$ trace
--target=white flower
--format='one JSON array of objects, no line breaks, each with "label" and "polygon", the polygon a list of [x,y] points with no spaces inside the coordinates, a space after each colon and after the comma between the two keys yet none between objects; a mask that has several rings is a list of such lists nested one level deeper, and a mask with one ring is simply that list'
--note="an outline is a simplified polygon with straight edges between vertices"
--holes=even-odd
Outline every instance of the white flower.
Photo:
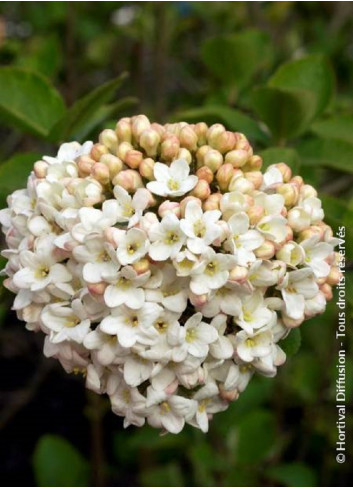
[{"label": "white flower", "polygon": [[190,168],[187,162],[183,158],[172,162],[170,166],[160,163],[155,163],[154,168],[154,176],[156,180],[152,181],[147,184],[147,189],[157,195],[165,197],[166,196],[176,197],[181,196],[193,189],[198,181],[197,175],[189,175]]},{"label": "white flower", "polygon": [[156,261],[164,261],[170,258],[174,258],[178,253],[185,242],[186,237],[181,228],[179,219],[172,213],[168,213],[162,220],[160,223],[152,225],[148,231],[148,235],[151,241],[151,244],[148,252],[151,258]]},{"label": "white flower", "polygon": [[116,199],[118,204],[117,211],[117,222],[127,222],[129,228],[132,227],[138,223],[141,217],[143,212],[146,208],[148,204],[150,197],[149,192],[145,189],[139,188],[135,193],[132,198],[127,191],[121,186],[118,185],[114,187],[114,195]]},{"label": "white flower", "polygon": [[234,191],[229,193],[222,195],[220,202],[220,209],[222,213],[223,220],[228,220],[233,214],[246,211],[248,207],[244,194],[237,191]]},{"label": "white flower", "polygon": [[101,331],[110,335],[117,335],[119,343],[126,348],[130,348],[137,342],[147,345],[152,344],[159,335],[153,326],[153,324],[161,312],[161,307],[156,304],[145,302],[141,308],[136,310],[125,306],[121,306],[112,310],[110,315],[104,318],[100,324]]},{"label": "white flower", "polygon": [[180,220],[180,226],[182,230],[188,238],[187,241],[187,246],[192,253],[199,254],[204,253],[209,245],[219,237],[221,233],[220,227],[216,224],[221,215],[221,212],[216,210],[203,212],[201,207],[195,202],[191,201],[186,205],[185,214],[185,219]]},{"label": "white flower", "polygon": [[112,395],[110,397],[113,412],[121,416],[125,416],[124,423],[125,428],[132,424],[136,426],[143,426],[145,422],[146,406],[146,398],[140,394],[137,388],[130,388],[123,380]]},{"label": "white flower", "polygon": [[116,363],[117,358],[121,359],[123,357],[129,354],[129,350],[121,346],[117,340],[117,336],[112,336],[102,332],[99,327],[94,330],[89,332],[85,337],[83,341],[84,346],[89,350],[95,351],[94,352],[97,360],[101,365],[106,366]]},{"label": "white flower", "polygon": [[201,308],[202,314],[206,317],[214,317],[220,313],[228,314],[231,316],[238,316],[240,312],[241,308],[241,303],[240,299],[237,295],[239,288],[238,284],[227,283],[227,284],[223,286],[218,289],[212,291],[206,303]]},{"label": "white flower", "polygon": [[202,254],[200,264],[195,269],[191,277],[190,288],[193,293],[197,295],[207,294],[212,290],[221,288],[227,281],[229,276],[229,270],[235,265],[235,261],[234,257],[220,253],[216,253],[212,248],[208,248],[205,253]]},{"label": "white flower", "polygon": [[309,197],[305,199],[300,203],[301,206],[304,210],[310,217],[311,223],[314,224],[324,219],[324,212],[322,208],[322,204],[320,199],[316,197]]},{"label": "white flower", "polygon": [[136,272],[131,266],[125,266],[116,275],[112,281],[114,282],[105,289],[104,296],[104,301],[109,308],[114,308],[123,304],[132,309],[138,309],[143,306],[145,299],[145,293],[142,287],[150,277],[150,272],[139,275]]},{"label": "white flower", "polygon": [[290,242],[285,243],[276,254],[276,257],[292,267],[297,267],[298,265],[303,263],[305,256],[305,252],[302,246],[293,241],[288,241]]},{"label": "white flower", "polygon": [[87,141],[82,145],[77,142],[73,142],[67,143],[62,144],[59,149],[56,157],[43,156],[43,160],[51,165],[54,164],[67,162],[71,162],[80,156],[89,154],[93,145],[92,141]]},{"label": "white flower", "polygon": [[188,296],[187,279],[177,277],[174,269],[171,265],[167,264],[162,267],[162,282],[159,288],[153,288],[145,291],[146,296],[146,300],[160,303],[164,308],[177,313],[181,313],[186,309]]},{"label": "white flower", "polygon": [[93,236],[98,234],[105,229],[117,223],[117,202],[113,200],[109,200],[104,202],[101,210],[89,207],[82,207],[78,212],[79,223],[74,226],[71,232],[73,238],[80,243],[84,243],[88,236]]},{"label": "white flower", "polygon": [[91,237],[86,240],[84,244],[74,247],[72,252],[75,259],[79,262],[84,264],[82,274],[85,281],[89,283],[97,283],[102,281],[107,277],[111,276],[120,267],[114,255],[114,250],[110,249],[108,244],[104,242],[101,238],[95,237]]},{"label": "white flower", "polygon": [[189,422],[192,425],[199,427],[204,433],[208,433],[209,423],[209,418],[212,417],[212,414],[226,410],[228,406],[228,403],[222,400],[219,396],[219,390],[215,382],[208,382],[207,384],[197,391],[193,397],[194,400],[198,401],[198,405],[196,413],[194,419]]},{"label": "white flower", "polygon": [[277,288],[281,290],[283,299],[285,304],[285,312],[290,318],[298,320],[304,318],[305,302],[307,299],[311,299],[318,293],[318,286],[314,279],[312,270],[309,268],[305,268],[293,271],[286,274],[282,282]]},{"label": "white flower", "polygon": [[239,317],[233,319],[241,328],[245,330],[248,335],[253,335],[254,331],[264,327],[269,328],[276,323],[276,313],[264,306],[264,301],[262,293],[258,290],[252,294],[245,297],[242,302],[242,308]]},{"label": "white flower", "polygon": [[186,277],[192,274],[195,268],[199,262],[197,257],[187,249],[183,250],[185,251],[180,251],[175,257],[173,261],[173,265],[176,271],[176,275],[179,277]]},{"label": "white flower", "polygon": [[50,304],[43,309],[41,316],[41,320],[44,325],[50,332],[50,338],[53,343],[59,343],[63,341],[70,340],[74,341],[77,343],[82,343],[90,328],[90,321],[87,316],[87,313],[83,305],[79,299],[74,299],[70,306],[64,303]]},{"label": "white flower", "polygon": [[185,342],[183,346],[188,353],[198,358],[205,358],[209,350],[209,345],[218,339],[218,333],[214,326],[208,324],[202,321],[202,313],[196,313],[187,320],[184,326],[184,334]]},{"label": "white flower", "polygon": [[249,219],[246,213],[240,212],[242,213],[234,214],[228,221],[228,225],[230,229],[231,236],[227,242],[227,246],[232,252],[236,258],[236,262],[238,265],[245,266],[252,262],[256,259],[255,255],[253,251],[264,243],[264,239],[258,231],[249,229]]},{"label": "white flower", "polygon": [[149,242],[147,238],[146,233],[139,229],[133,228],[128,230],[124,236],[121,239],[118,246],[116,254],[119,261],[122,265],[132,264],[145,256],[148,251],[149,247]]},{"label": "white flower", "polygon": [[210,344],[210,353],[212,357],[218,360],[223,360],[233,357],[234,349],[232,343],[229,338],[225,334],[227,326],[227,316],[223,314],[218,314],[220,315],[215,316],[211,322],[211,326],[213,326],[217,331],[219,336],[216,341]]},{"label": "white flower", "polygon": [[259,192],[254,196],[255,204],[260,206],[264,208],[265,214],[266,216],[272,215],[272,216],[276,215],[280,215],[284,207],[284,197],[279,194],[273,194],[269,195],[263,192]]},{"label": "white flower", "polygon": [[132,387],[136,387],[138,386],[149,378],[152,372],[153,368],[153,363],[139,356],[138,354],[134,353],[126,357],[124,364],[124,368],[123,373],[125,382]]},{"label": "white flower", "polygon": [[266,171],[263,176],[263,184],[261,188],[261,190],[271,190],[271,189],[276,187],[276,185],[283,183],[283,178],[282,174],[279,169],[275,166],[274,165],[270,165]]},{"label": "white flower", "polygon": [[246,331],[241,331],[235,335],[235,349],[237,354],[242,361],[247,362],[253,362],[255,358],[260,358],[265,357],[271,353],[273,341],[273,336],[271,330],[259,330],[255,335],[249,336]]},{"label": "white flower", "polygon": [[287,223],[286,219],[282,216],[266,216],[260,220],[257,226],[257,230],[266,238],[275,242],[276,243],[281,243],[285,240],[287,233],[286,223]]},{"label": "white flower", "polygon": [[317,278],[327,277],[330,271],[330,265],[325,261],[333,251],[333,246],[327,243],[323,242],[319,242],[319,236],[313,236],[313,237],[303,241],[299,244],[304,251],[305,257],[305,265],[311,268],[314,274]]}]

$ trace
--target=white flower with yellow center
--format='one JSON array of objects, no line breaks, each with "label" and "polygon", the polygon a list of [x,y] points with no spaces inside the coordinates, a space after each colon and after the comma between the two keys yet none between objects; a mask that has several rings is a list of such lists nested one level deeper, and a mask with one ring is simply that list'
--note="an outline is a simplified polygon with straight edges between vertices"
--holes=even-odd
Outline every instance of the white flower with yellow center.
[{"label": "white flower with yellow center", "polygon": [[148,233],[151,243],[148,252],[153,261],[164,261],[170,258],[174,259],[187,239],[181,228],[179,219],[172,213],[168,213],[162,220],[160,223],[152,225],[149,230]]},{"label": "white flower with yellow center", "polygon": [[291,267],[296,267],[304,262],[305,256],[305,252],[302,246],[293,241],[289,241],[277,251],[276,255],[277,259],[282,261]]},{"label": "white flower with yellow center", "polygon": [[273,335],[271,331],[267,329],[258,331],[255,335],[249,336],[246,331],[241,331],[236,334],[235,339],[235,349],[236,353],[241,360],[248,363],[252,362],[256,359],[265,357],[271,354],[273,342]]},{"label": "white flower with yellow center", "polygon": [[81,145],[81,144],[75,141],[68,143],[63,143],[59,149],[56,157],[44,156],[43,160],[50,165],[58,164],[68,162],[73,162],[76,158],[80,156],[89,154],[93,145],[92,141],[88,141]]},{"label": "white flower with yellow center", "polygon": [[206,251],[207,247],[221,235],[221,229],[217,224],[222,212],[216,210],[203,212],[199,204],[191,200],[191,202],[187,203],[185,211],[185,218],[180,220],[180,226],[182,230],[188,238],[187,241],[187,245],[190,251],[195,254],[200,254]]},{"label": "white flower with yellow center", "polygon": [[281,291],[285,307],[284,309],[287,316],[295,320],[304,319],[305,306],[306,300],[311,299],[318,293],[319,289],[314,277],[313,272],[309,267],[287,273],[283,279],[282,283],[277,288]]},{"label": "white flower with yellow center", "polygon": [[219,389],[215,382],[209,381],[206,385],[202,387],[194,394],[193,399],[198,402],[198,404],[195,417],[188,423],[194,426],[199,427],[204,433],[208,433],[209,423],[209,419],[212,419],[212,414],[226,410],[228,406],[228,403],[222,400],[219,396]]},{"label": "white flower with yellow center", "polygon": [[271,328],[276,322],[276,313],[265,307],[263,295],[259,290],[251,294],[245,296],[242,301],[242,307],[238,318],[234,318],[234,322],[242,328],[249,335],[253,335],[255,330],[266,327],[267,328]]},{"label": "white flower with yellow center", "polygon": [[197,358],[205,358],[209,350],[209,345],[218,339],[218,333],[215,327],[202,321],[202,313],[196,313],[187,320],[182,331],[183,331],[184,341],[183,347],[187,353]]},{"label": "white flower with yellow center", "polygon": [[222,213],[222,218],[227,221],[232,215],[241,212],[245,212],[249,206],[245,198],[244,194],[237,191],[232,191],[234,192],[226,193],[221,197],[220,204],[220,209]]},{"label": "white flower with yellow center", "polygon": [[98,326],[95,330],[89,332],[85,337],[82,344],[89,350],[91,350],[97,360],[101,365],[106,366],[116,363],[122,363],[124,357],[129,354],[129,350],[121,346],[117,340],[117,336],[112,336],[102,332]]},{"label": "white flower with yellow center", "polygon": [[256,228],[265,238],[275,242],[276,243],[282,243],[286,239],[287,231],[287,226],[286,228],[287,220],[282,216],[274,216],[270,215],[265,217],[261,219]]},{"label": "white flower with yellow center", "polygon": [[109,278],[107,281],[112,283],[105,288],[104,297],[105,304],[110,308],[114,308],[124,304],[132,309],[138,309],[143,306],[145,299],[145,293],[143,286],[148,280],[150,276],[150,272],[148,271],[140,275],[139,276],[131,266],[125,266],[114,276]]},{"label": "white flower with yellow center", "polygon": [[116,390],[110,395],[110,399],[112,406],[112,411],[119,416],[124,416],[124,429],[130,425],[138,426],[140,427],[144,425],[145,421],[145,416],[147,411],[146,406],[146,398],[141,394],[137,388],[132,388],[122,380]]},{"label": "white flower with yellow center", "polygon": [[255,204],[260,206],[264,208],[265,215],[280,215],[283,209],[284,205],[284,197],[279,194],[271,194],[269,195],[263,192],[259,192],[254,196]]},{"label": "white flower with yellow center", "polygon": [[307,266],[311,268],[316,278],[320,278],[327,277],[330,271],[330,266],[326,260],[332,254],[333,250],[333,246],[328,243],[324,242],[320,242],[320,238],[317,236],[313,236],[313,237],[303,241],[299,244],[304,251],[305,256],[304,263]]},{"label": "white flower with yellow center", "polygon": [[183,250],[185,251],[180,251],[175,257],[173,261],[173,265],[176,271],[176,275],[179,277],[185,277],[190,276],[195,268],[199,262],[197,257],[187,249]]},{"label": "white flower with yellow center", "polygon": [[146,208],[148,204],[150,197],[150,193],[145,189],[141,188],[136,190],[136,191],[132,198],[127,191],[123,187],[116,185],[113,191],[118,204],[117,209],[117,222],[127,222],[129,228],[132,227],[138,223],[141,217],[143,212]]},{"label": "white flower with yellow center", "polygon": [[229,275],[229,270],[235,266],[236,260],[234,256],[224,254],[215,252],[212,248],[208,248],[201,256],[199,265],[195,268],[191,277],[190,288],[193,293],[197,295],[208,294],[210,291],[221,288],[227,282]]},{"label": "white flower with yellow center", "polygon": [[118,246],[116,253],[118,259],[121,265],[125,265],[132,264],[144,257],[147,253],[150,245],[149,241],[145,232],[141,230],[136,228],[132,228],[127,231],[125,235],[121,237]]},{"label": "white flower with yellow center", "polygon": [[184,158],[172,162],[170,166],[156,162],[153,168],[155,180],[147,183],[147,189],[151,191],[154,194],[164,197],[168,196],[175,197],[181,196],[193,189],[196,185],[198,181],[198,177],[195,175],[189,175],[190,171],[190,167]]},{"label": "white flower with yellow center", "polygon": [[117,271],[120,266],[116,258],[113,248],[105,242],[99,237],[91,237],[86,240],[84,244],[75,247],[72,252],[74,257],[78,262],[83,264],[82,274],[85,281],[89,283],[97,283],[102,281]]},{"label": "white flower with yellow center", "polygon": [[228,220],[228,224],[230,231],[230,236],[226,243],[226,247],[233,253],[237,264],[241,266],[246,266],[250,263],[256,260],[255,254],[252,252],[264,243],[264,237],[257,231],[249,228],[250,223],[249,218],[243,211],[242,213],[235,214]]}]

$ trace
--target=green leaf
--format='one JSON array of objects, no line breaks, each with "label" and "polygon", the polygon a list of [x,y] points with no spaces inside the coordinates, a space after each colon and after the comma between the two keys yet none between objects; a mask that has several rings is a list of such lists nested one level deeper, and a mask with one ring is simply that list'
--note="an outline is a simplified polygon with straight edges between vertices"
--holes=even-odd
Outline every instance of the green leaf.
[{"label": "green leaf", "polygon": [[209,70],[220,80],[228,85],[234,85],[239,89],[248,83],[256,72],[260,71],[270,61],[271,51],[269,37],[261,31],[250,29],[238,34],[223,36],[219,36],[209,39],[203,44],[201,53],[202,59]]},{"label": "green leaf", "polygon": [[110,100],[126,78],[127,74],[125,73],[116,78],[101,85],[85,96],[77,101],[57,123],[52,129],[49,138],[54,141],[60,141],[78,138],[76,137],[90,121],[95,120],[97,111]]},{"label": "green leaf", "polygon": [[277,147],[271,147],[264,150],[259,153],[263,160],[264,169],[273,164],[283,162],[290,166],[293,172],[294,173],[299,172],[300,160],[298,153],[293,148]]},{"label": "green leaf", "polygon": [[12,126],[31,133],[32,134],[45,138],[54,124],[65,113],[65,106],[62,98],[53,86],[41,75],[21,68],[5,67],[0,68],[0,117],[4,124]]},{"label": "green leaf", "polygon": [[39,441],[34,451],[33,462],[35,477],[38,486],[56,486],[67,487],[72,486],[81,487],[89,485],[89,464],[75,447],[62,437],[54,435],[44,435]]},{"label": "green leaf", "polygon": [[268,85],[275,88],[286,89],[298,91],[308,91],[313,94],[315,101],[315,107],[312,115],[315,117],[322,113],[332,99],[335,84],[333,71],[331,66],[323,56],[319,55],[311,55],[301,59],[292,61],[282,65],[270,79]]},{"label": "green leaf", "polygon": [[268,470],[267,474],[277,482],[286,486],[291,487],[317,487],[317,478],[315,472],[311,468],[304,464],[299,462],[292,462],[294,463],[279,465],[274,467]]},{"label": "green leaf", "polygon": [[353,116],[337,116],[315,122],[311,127],[311,130],[317,135],[323,138],[342,140],[347,142],[353,144]]},{"label": "green leaf", "polygon": [[291,331],[287,337],[279,342],[279,346],[283,349],[287,356],[291,356],[295,355],[298,351],[300,347],[301,343],[301,333],[299,329],[300,328],[296,328]]},{"label": "green leaf", "polygon": [[312,92],[304,90],[293,91],[286,89],[271,87],[263,87],[254,91],[252,97],[252,104],[254,109],[262,120],[266,123],[277,141],[282,141],[300,134],[308,125],[312,118],[315,111],[315,97]]},{"label": "green leaf", "polygon": [[25,46],[16,62],[18,66],[29,69],[35,72],[38,72],[49,78],[52,78],[56,76],[62,64],[62,59],[63,57],[60,44],[56,35],[52,35],[39,38],[37,37],[30,39],[29,43]]},{"label": "green leaf", "polygon": [[174,119],[195,123],[202,121],[208,124],[219,123],[223,123],[227,130],[242,132],[250,139],[262,142],[268,142],[268,137],[260,128],[257,122],[247,115],[237,110],[225,106],[217,105],[207,105],[202,107],[178,112],[175,114]]},{"label": "green leaf", "polygon": [[303,163],[314,166],[319,165],[351,173],[353,173],[353,144],[341,140],[333,139],[312,138],[300,143],[297,148],[303,162]]},{"label": "green leaf", "polygon": [[236,458],[240,464],[254,464],[266,458],[274,448],[276,435],[275,432],[275,420],[274,416],[271,412],[261,409],[257,409],[250,412],[238,421],[238,443],[236,453]]},{"label": "green leaf", "polygon": [[176,462],[172,462],[168,464],[160,467],[152,468],[142,472],[140,478],[141,486],[146,487],[184,487],[184,482],[182,472],[180,466]]},{"label": "green leaf", "polygon": [[7,206],[6,205],[6,197],[15,190],[26,187],[28,178],[33,168],[34,163],[42,156],[38,153],[19,153],[0,165],[0,208]]}]

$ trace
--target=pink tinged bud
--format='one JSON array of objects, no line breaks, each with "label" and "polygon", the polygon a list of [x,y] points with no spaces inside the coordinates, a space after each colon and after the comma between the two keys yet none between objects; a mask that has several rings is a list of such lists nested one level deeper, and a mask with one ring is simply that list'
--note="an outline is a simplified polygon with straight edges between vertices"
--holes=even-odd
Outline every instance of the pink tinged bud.
[{"label": "pink tinged bud", "polygon": [[108,167],[103,163],[100,162],[96,162],[92,167],[91,171],[91,175],[92,177],[103,185],[106,185],[110,180],[110,175]]},{"label": "pink tinged bud", "polygon": [[137,171],[129,169],[131,170],[126,170],[122,171],[114,177],[113,181],[113,185],[120,185],[126,190],[131,193],[136,191],[139,188],[143,188],[143,183],[140,175]]},{"label": "pink tinged bud", "polygon": [[296,176],[292,178],[289,183],[292,183],[297,185],[299,189],[303,184],[304,182],[302,177],[300,176]]},{"label": "pink tinged bud", "polygon": [[338,284],[342,276],[342,274],[337,267],[333,266],[334,267],[331,267],[329,274],[326,279],[328,285],[332,286]]},{"label": "pink tinged bud", "polygon": [[159,134],[156,130],[150,128],[145,130],[144,130],[141,135],[139,140],[139,144],[145,151],[147,155],[148,156],[152,156],[152,157],[156,156],[158,148],[161,138]]},{"label": "pink tinged bud", "polygon": [[179,219],[181,215],[180,204],[177,202],[172,202],[168,200],[166,201],[165,201],[161,204],[160,205],[158,209],[158,215],[162,218],[166,215],[171,212],[177,216]]},{"label": "pink tinged bud", "polygon": [[117,123],[115,130],[119,143],[126,142],[131,143],[132,137],[132,130],[131,125],[130,118],[121,118]]},{"label": "pink tinged bud", "polygon": [[198,182],[190,194],[202,200],[206,199],[210,196],[211,192],[210,187],[207,181],[205,180],[199,180]]},{"label": "pink tinged bud", "polygon": [[109,227],[104,230],[104,236],[105,240],[109,243],[115,248],[117,247],[118,243],[118,237],[119,233],[117,229],[118,228],[111,227]]},{"label": "pink tinged bud", "polygon": [[229,236],[229,227],[226,221],[221,220],[217,222],[217,226],[220,228],[221,232],[219,238],[212,242],[214,243],[211,243],[215,246],[221,246],[221,245],[225,239]]},{"label": "pink tinged bud", "polygon": [[151,125],[151,129],[155,130],[159,135],[161,139],[165,133],[166,132],[165,127],[160,124],[156,123],[152,123]]},{"label": "pink tinged bud", "polygon": [[206,294],[201,295],[197,295],[191,292],[189,294],[189,299],[191,303],[194,307],[201,307],[206,304],[208,299],[208,295]]},{"label": "pink tinged bud", "polygon": [[127,152],[134,149],[132,145],[130,143],[126,142],[123,142],[119,144],[117,151],[117,156],[123,161],[125,160]]},{"label": "pink tinged bud", "polygon": [[285,239],[286,243],[288,241],[293,241],[293,229],[288,225],[286,225],[286,235]]},{"label": "pink tinged bud", "polygon": [[187,204],[192,201],[197,203],[200,207],[202,207],[202,203],[200,199],[194,196],[190,195],[186,197],[180,202],[180,206],[181,216],[184,217],[185,213],[185,209]]},{"label": "pink tinged bud", "polygon": [[154,179],[154,169],[155,161],[151,158],[145,158],[147,159],[143,159],[139,167],[139,169],[140,175],[148,180],[150,180]]},{"label": "pink tinged bud", "polygon": [[324,295],[327,301],[328,301],[332,300],[333,296],[332,287],[327,283],[325,283],[319,287],[321,291]]},{"label": "pink tinged bud", "polygon": [[210,195],[203,204],[203,209],[204,211],[211,210],[219,210],[220,206],[220,201],[222,197],[222,194],[220,193],[214,193]]},{"label": "pink tinged bud", "polygon": [[110,178],[113,179],[115,175],[119,173],[122,170],[123,166],[123,162],[117,157],[111,154],[106,154],[101,157],[101,158],[100,162],[105,164],[108,168],[109,170]]},{"label": "pink tinged bud", "polygon": [[276,249],[274,243],[268,240],[265,240],[263,244],[258,248],[254,251],[256,257],[260,259],[267,260],[271,258],[275,255]]},{"label": "pink tinged bud", "polygon": [[251,225],[254,225],[258,223],[265,215],[265,210],[262,206],[258,205],[257,205],[250,207],[247,212],[250,222]]},{"label": "pink tinged bud", "polygon": [[219,387],[219,397],[225,401],[230,402],[237,400],[239,396],[239,393],[237,389],[229,390],[225,390],[223,386],[221,384]]},{"label": "pink tinged bud", "polygon": [[196,124],[195,123],[194,130],[198,138],[198,146],[201,146],[206,144],[207,142],[206,136],[208,129],[207,123],[201,122]]},{"label": "pink tinged bud", "polygon": [[263,162],[262,158],[261,157],[257,155],[252,155],[247,161],[243,168],[244,171],[257,171],[261,170]]},{"label": "pink tinged bud", "polygon": [[105,282],[98,282],[100,283],[92,284],[88,284],[88,289],[90,293],[91,294],[95,296],[99,296],[103,295],[107,285]]},{"label": "pink tinged bud", "polygon": [[118,145],[118,138],[114,130],[110,129],[105,129],[100,133],[99,138],[99,142],[107,148],[111,153],[116,154],[117,149]]},{"label": "pink tinged bud", "polygon": [[251,193],[254,191],[254,184],[250,181],[243,177],[238,177],[237,175],[232,178],[232,179],[229,184],[229,191],[237,191],[244,194]]},{"label": "pink tinged bud", "polygon": [[306,184],[300,188],[300,197],[303,199],[314,197],[317,197],[318,194],[315,188],[310,185]]},{"label": "pink tinged bud", "polygon": [[208,182],[209,184],[212,182],[214,177],[213,173],[209,167],[205,166],[203,166],[197,170],[196,174],[200,180],[204,180]]},{"label": "pink tinged bud", "polygon": [[228,190],[229,184],[234,175],[233,171],[233,167],[232,165],[228,163],[229,164],[223,164],[218,170],[216,175],[216,179],[219,185],[220,189],[224,192]]},{"label": "pink tinged bud", "polygon": [[207,145],[203,145],[197,150],[196,155],[197,164],[197,168],[199,168],[205,165],[204,160],[204,158],[207,152],[213,149],[211,147]]},{"label": "pink tinged bud", "polygon": [[228,280],[232,282],[237,282],[241,283],[245,281],[247,279],[248,275],[248,269],[245,267],[240,266],[236,266],[230,271]]},{"label": "pink tinged bud", "polygon": [[49,164],[41,160],[38,161],[34,163],[34,172],[36,177],[38,178],[42,178],[46,177],[47,173],[48,165]]},{"label": "pink tinged bud", "polygon": [[184,148],[180,148],[180,149],[177,155],[177,159],[184,159],[189,165],[191,164],[193,159],[192,155],[188,149]]},{"label": "pink tinged bud", "polygon": [[150,270],[150,263],[148,259],[144,258],[132,264],[133,269],[135,270],[138,275],[144,274]]},{"label": "pink tinged bud", "polygon": [[194,151],[197,149],[197,145],[198,139],[197,135],[190,125],[187,125],[181,128],[179,135],[180,145],[184,148],[188,149],[190,151]]},{"label": "pink tinged bud", "polygon": [[304,319],[304,317],[299,319],[293,319],[284,314],[282,314],[282,320],[284,324],[287,328],[294,328],[298,327],[303,323]]},{"label": "pink tinged bud", "polygon": [[225,161],[226,163],[230,163],[235,168],[239,168],[245,165],[249,157],[248,152],[244,150],[238,149],[228,152],[225,156]]},{"label": "pink tinged bud", "polygon": [[310,226],[299,233],[298,238],[300,242],[313,237],[318,236],[320,240],[323,238],[323,234],[322,229],[318,226]]},{"label": "pink tinged bud", "polygon": [[138,141],[141,135],[145,130],[150,128],[151,125],[149,119],[144,115],[139,115],[131,118],[132,126],[132,134],[135,140]]},{"label": "pink tinged bud", "polygon": [[130,150],[126,152],[125,156],[124,161],[130,168],[135,169],[139,168],[139,166],[143,159],[143,155],[140,151],[134,150]]},{"label": "pink tinged bud", "polygon": [[207,137],[208,144],[215,148],[216,148],[217,141],[219,137],[222,133],[226,132],[225,127],[221,124],[213,124],[208,130],[206,134],[206,139]]},{"label": "pink tinged bud", "polygon": [[179,383],[178,379],[175,379],[172,383],[167,386],[164,391],[167,395],[171,395],[175,393],[178,388],[179,384]]},{"label": "pink tinged bud", "polygon": [[90,155],[94,160],[98,162],[103,154],[107,154],[109,152],[107,147],[104,145],[100,143],[96,143],[92,148],[90,154]]},{"label": "pink tinged bud", "polygon": [[284,183],[286,184],[279,185],[277,188],[277,193],[278,193],[284,197],[285,205],[288,207],[292,207],[296,205],[298,200],[299,194],[298,188],[297,185],[289,183]]},{"label": "pink tinged bud", "polygon": [[282,162],[274,165],[281,173],[283,178],[283,182],[287,183],[288,182],[289,182],[292,176],[292,171],[290,167],[286,164]]},{"label": "pink tinged bud", "polygon": [[251,146],[248,140],[244,134],[240,133],[234,133],[236,138],[236,144],[235,149],[241,150],[245,150],[248,154],[249,158],[250,157],[253,155],[253,151]]},{"label": "pink tinged bud", "polygon": [[229,131],[225,131],[225,132],[220,133],[217,139],[216,138],[216,143],[215,148],[221,152],[223,154],[224,154],[234,149],[234,148],[236,144],[236,137],[234,133]]},{"label": "pink tinged bud", "polygon": [[217,150],[215,149],[211,149],[205,153],[203,160],[205,166],[207,166],[214,174],[220,168],[223,163],[223,157],[221,153]]},{"label": "pink tinged bud", "polygon": [[78,169],[78,173],[80,177],[85,177],[89,175],[90,175],[92,167],[95,162],[95,160],[94,160],[87,155],[83,155],[85,156],[80,156],[78,160],[77,161]]},{"label": "pink tinged bud", "polygon": [[244,175],[246,179],[253,183],[254,187],[256,190],[260,188],[263,182],[263,174],[259,171],[253,171],[251,172],[246,172]]},{"label": "pink tinged bud", "polygon": [[141,219],[138,227],[146,232],[148,232],[151,226],[155,225],[159,223],[157,216],[154,212],[147,212]]},{"label": "pink tinged bud", "polygon": [[172,135],[168,134],[168,136],[161,144],[161,156],[163,160],[170,161],[176,159],[180,149],[180,145],[179,140],[175,135]]}]

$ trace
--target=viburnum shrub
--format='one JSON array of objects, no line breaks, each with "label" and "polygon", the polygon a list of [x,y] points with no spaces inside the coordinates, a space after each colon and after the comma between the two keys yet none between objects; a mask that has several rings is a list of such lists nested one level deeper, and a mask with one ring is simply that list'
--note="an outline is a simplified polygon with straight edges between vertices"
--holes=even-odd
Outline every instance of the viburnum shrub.
[{"label": "viburnum shrub", "polygon": [[44,355],[58,359],[67,372],[84,372],[87,387],[99,393],[108,393],[114,413],[124,417],[124,426],[149,424],[173,433],[181,432],[186,422],[206,432],[213,414],[223,410],[243,392],[255,372],[271,378],[285,361],[285,354],[277,343],[306,319],[323,312],[339,276],[332,229],[323,221],[324,214],[315,189],[308,185],[283,162],[272,165],[262,174],[262,163],[243,134],[228,131],[220,124],[213,125],[180,123],[163,125],[151,122],[143,115],[119,120],[115,130],[107,129],[100,134],[98,143],[64,143],[55,158],[46,156],[35,164],[25,189],[18,190],[8,197],[8,208],[1,211],[0,217],[8,248],[2,254],[7,258],[5,286],[16,294],[13,307],[28,329],[45,333]]}]

